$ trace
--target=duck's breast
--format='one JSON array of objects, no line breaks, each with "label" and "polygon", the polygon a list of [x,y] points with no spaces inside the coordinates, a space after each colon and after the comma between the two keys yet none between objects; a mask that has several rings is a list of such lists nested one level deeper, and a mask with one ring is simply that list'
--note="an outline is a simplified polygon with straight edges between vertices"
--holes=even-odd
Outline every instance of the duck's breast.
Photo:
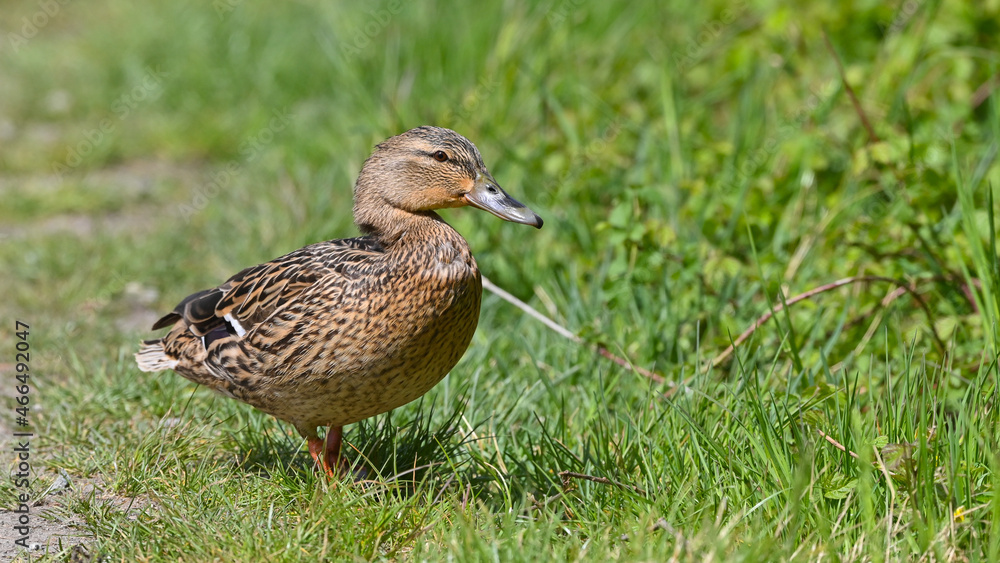
[{"label": "duck's breast", "polygon": [[317,288],[317,298],[304,300],[286,312],[283,318],[300,319],[287,329],[296,335],[297,344],[266,354],[269,376],[275,383],[272,396],[255,406],[287,420],[291,413],[275,412],[296,404],[312,414],[317,425],[348,424],[395,408],[422,396],[445,376],[463,356],[476,330],[481,306],[481,277],[476,263],[463,239],[422,245],[401,256],[386,255],[386,262],[332,288]]}]

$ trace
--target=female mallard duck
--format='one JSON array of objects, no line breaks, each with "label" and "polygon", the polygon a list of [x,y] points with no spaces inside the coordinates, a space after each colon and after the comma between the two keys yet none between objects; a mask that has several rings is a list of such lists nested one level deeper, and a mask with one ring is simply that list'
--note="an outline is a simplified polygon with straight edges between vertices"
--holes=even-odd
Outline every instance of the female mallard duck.
[{"label": "female mallard duck", "polygon": [[[218,287],[194,293],[154,324],[153,329],[173,327],[163,338],[144,341],[136,357],[139,368],[147,372],[171,369],[189,379],[291,423],[307,440],[311,456],[331,475],[339,465],[343,426],[388,411],[420,397],[442,379],[464,354],[478,323],[482,290],[480,273],[466,241],[433,210],[471,205],[509,221],[541,227],[543,219],[504,192],[489,173],[475,145],[449,129],[425,126],[416,128],[380,143],[364,164],[354,189],[354,219],[363,237],[315,243],[266,263],[243,270]],[[316,431],[318,426],[329,426],[324,446]]]}]

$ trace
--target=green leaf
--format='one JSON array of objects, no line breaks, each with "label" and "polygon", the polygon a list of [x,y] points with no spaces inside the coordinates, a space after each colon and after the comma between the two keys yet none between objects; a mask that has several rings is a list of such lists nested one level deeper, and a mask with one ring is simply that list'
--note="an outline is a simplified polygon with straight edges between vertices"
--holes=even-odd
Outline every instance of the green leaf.
[{"label": "green leaf", "polygon": [[845,476],[841,474],[837,474],[830,482],[829,486],[824,487],[824,497],[828,499],[839,500],[846,498],[856,487],[858,482],[858,478],[849,479]]}]

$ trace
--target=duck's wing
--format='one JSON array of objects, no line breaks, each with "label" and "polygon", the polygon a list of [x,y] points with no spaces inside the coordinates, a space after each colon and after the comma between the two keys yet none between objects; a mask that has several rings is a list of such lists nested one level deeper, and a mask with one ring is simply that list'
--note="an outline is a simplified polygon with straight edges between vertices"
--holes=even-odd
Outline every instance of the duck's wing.
[{"label": "duck's wing", "polygon": [[242,270],[218,287],[194,293],[180,302],[172,312],[159,319],[153,326],[154,330],[174,325],[183,319],[194,334],[200,337],[242,336],[285,304],[294,300],[297,296],[320,280],[332,276],[349,276],[356,264],[374,259],[383,250],[372,236],[351,239],[333,240],[310,245],[271,261]]}]

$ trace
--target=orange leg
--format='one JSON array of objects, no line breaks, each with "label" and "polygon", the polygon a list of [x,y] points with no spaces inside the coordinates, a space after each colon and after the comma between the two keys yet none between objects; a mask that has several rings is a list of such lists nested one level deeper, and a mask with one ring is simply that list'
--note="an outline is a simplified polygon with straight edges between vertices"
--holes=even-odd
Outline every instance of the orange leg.
[{"label": "orange leg", "polygon": [[312,436],[307,438],[308,447],[311,455],[318,467],[325,471],[330,478],[335,478],[335,475],[332,471],[329,465],[324,465],[324,458],[320,456],[323,454],[324,446],[324,441],[317,436]]},{"label": "orange leg", "polygon": [[346,468],[342,466],[341,450],[343,431],[343,426],[330,426],[326,434],[325,455],[324,460],[326,464],[328,474],[332,474],[335,469],[343,472]]}]

